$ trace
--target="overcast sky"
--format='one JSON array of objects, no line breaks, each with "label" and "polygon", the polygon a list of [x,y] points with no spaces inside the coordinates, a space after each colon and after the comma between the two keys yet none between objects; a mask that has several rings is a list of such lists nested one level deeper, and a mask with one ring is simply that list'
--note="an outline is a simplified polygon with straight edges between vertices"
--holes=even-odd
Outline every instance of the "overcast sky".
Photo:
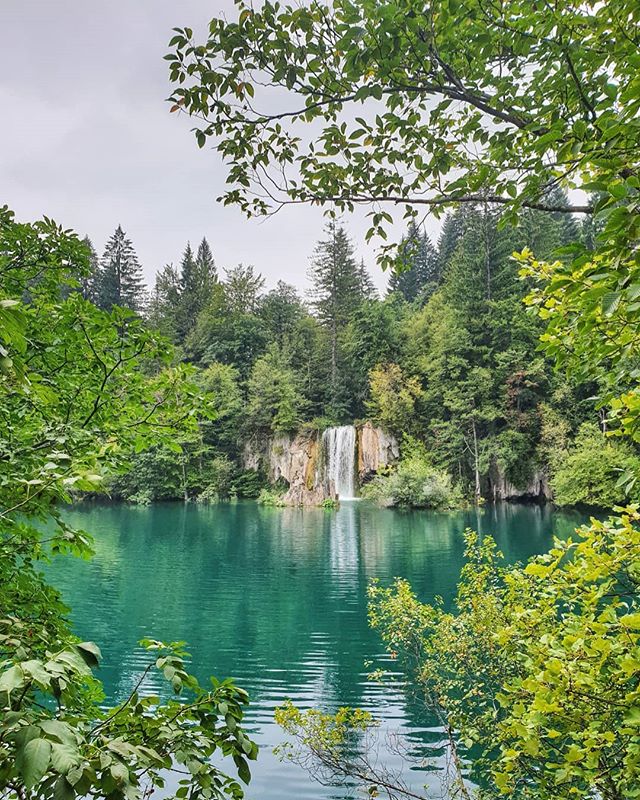
[{"label": "overcast sky", "polygon": [[[269,287],[281,278],[304,289],[309,256],[324,224],[320,211],[308,208],[286,208],[269,221],[246,220],[237,209],[224,208],[214,201],[223,188],[224,172],[216,152],[196,148],[187,118],[169,113],[165,99],[170,93],[164,56],[173,26],[188,25],[203,32],[210,18],[222,12],[233,13],[232,0],[19,0],[0,0],[0,109],[0,200],[14,209],[19,219],[30,220],[45,214],[91,238],[99,254],[116,226],[120,223],[134,242],[148,281],[165,262],[178,262],[187,239],[195,244],[206,234],[220,268],[241,262],[254,264],[266,277]],[[375,265],[373,249],[363,246],[364,220],[361,215],[344,219],[379,288],[388,280]]]}]

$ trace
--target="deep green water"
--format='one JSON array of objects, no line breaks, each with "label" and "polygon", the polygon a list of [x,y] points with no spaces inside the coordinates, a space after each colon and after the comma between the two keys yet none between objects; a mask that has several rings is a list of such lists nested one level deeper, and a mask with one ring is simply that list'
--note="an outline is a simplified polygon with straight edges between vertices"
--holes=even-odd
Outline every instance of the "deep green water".
[{"label": "deep green water", "polygon": [[[327,788],[311,782],[300,768],[277,761],[270,750],[280,737],[273,720],[273,708],[288,696],[302,707],[317,706],[329,711],[343,705],[362,706],[384,721],[383,731],[404,734],[414,755],[425,754],[425,744],[440,738],[434,724],[396,680],[382,686],[367,680],[367,660],[386,661],[377,634],[367,627],[365,591],[370,578],[407,577],[422,599],[452,598],[462,562],[464,528],[469,527],[494,535],[509,561],[522,560],[549,547],[553,532],[564,537],[584,518],[552,512],[548,507],[502,505],[464,513],[399,512],[374,508],[364,503],[346,503],[337,511],[262,508],[251,502],[206,507],[165,504],[148,507],[82,505],[67,512],[68,521],[93,533],[97,554],[91,562],[60,558],[49,574],[70,605],[76,633],[100,644],[105,661],[99,673],[110,699],[123,698],[135,683],[145,659],[137,643],[144,635],[165,640],[186,639],[199,678],[232,676],[251,693],[248,727],[262,747],[248,796],[252,800],[352,797],[346,788]],[[427,782],[434,797],[440,794],[438,780],[424,772],[412,771],[407,780],[417,788]],[[401,769],[400,757],[389,757],[392,764]]]}]

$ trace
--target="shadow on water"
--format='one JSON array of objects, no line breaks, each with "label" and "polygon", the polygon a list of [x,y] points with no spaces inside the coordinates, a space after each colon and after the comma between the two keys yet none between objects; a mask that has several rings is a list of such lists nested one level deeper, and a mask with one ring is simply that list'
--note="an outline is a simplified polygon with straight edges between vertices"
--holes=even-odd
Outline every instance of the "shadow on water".
[{"label": "shadow on water", "polygon": [[[264,508],[250,502],[205,507],[175,503],[143,507],[119,505],[74,507],[65,512],[68,521],[93,533],[97,556],[89,562],[61,558],[49,572],[71,607],[76,633],[101,644],[105,661],[100,673],[110,700],[124,696],[135,682],[146,656],[136,644],[143,636],[188,642],[197,675],[204,682],[210,674],[233,677],[252,695],[248,723],[262,747],[248,798],[339,798],[351,796],[344,790],[317,786],[298,768],[278,762],[270,752],[281,736],[273,721],[273,708],[288,697],[301,707],[319,706],[330,711],[343,705],[362,706],[384,720],[385,729],[402,731],[416,747],[438,737],[433,723],[396,681],[383,687],[367,680],[365,661],[384,656],[378,636],[367,627],[366,588],[371,577],[387,582],[397,576],[409,578],[420,598],[428,602],[438,595],[451,603],[463,561],[463,530],[469,526],[483,535],[493,535],[508,560],[514,563],[549,548],[554,534],[564,538],[586,519],[585,515],[561,514],[548,507],[503,504],[454,513],[402,512],[374,507],[364,502],[343,503],[340,510]],[[417,788],[426,781],[424,773],[413,773],[411,780]]]}]

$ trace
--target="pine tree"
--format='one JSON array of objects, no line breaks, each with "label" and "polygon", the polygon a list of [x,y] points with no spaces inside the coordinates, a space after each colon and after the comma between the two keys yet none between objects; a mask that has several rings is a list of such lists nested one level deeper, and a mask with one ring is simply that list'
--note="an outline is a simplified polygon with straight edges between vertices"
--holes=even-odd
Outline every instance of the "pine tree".
[{"label": "pine tree", "polygon": [[101,262],[99,283],[97,295],[97,306],[108,310],[115,306],[122,306],[138,312],[142,310],[144,303],[144,287],[141,267],[131,241],[119,225],[107,243]]},{"label": "pine tree", "polygon": [[399,292],[409,303],[418,299],[424,302],[435,290],[440,280],[441,271],[439,254],[433,246],[426,232],[422,231],[412,221],[406,235],[401,242],[400,251],[402,262],[399,270],[392,275],[389,284],[389,292]]},{"label": "pine tree", "polygon": [[196,265],[196,278],[198,289],[198,295],[200,302],[200,310],[207,305],[211,295],[214,286],[218,280],[218,276],[216,267],[212,252],[207,240],[204,236],[198,248],[195,261]]},{"label": "pine tree", "polygon": [[339,414],[337,407],[339,392],[339,335],[348,323],[353,312],[362,300],[362,288],[360,270],[356,264],[352,244],[344,228],[332,221],[326,227],[327,238],[319,242],[316,246],[309,273],[312,286],[310,293],[313,305],[320,321],[329,331],[331,352],[330,359],[331,368],[330,375],[331,402],[334,413]]}]

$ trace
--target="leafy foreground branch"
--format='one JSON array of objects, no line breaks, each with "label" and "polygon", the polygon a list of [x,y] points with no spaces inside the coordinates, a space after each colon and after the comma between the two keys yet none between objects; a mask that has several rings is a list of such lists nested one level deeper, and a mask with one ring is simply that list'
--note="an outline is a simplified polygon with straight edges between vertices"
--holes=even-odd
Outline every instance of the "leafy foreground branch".
[{"label": "leafy foreground branch", "polygon": [[[371,625],[380,631],[389,651],[398,658],[408,678],[424,699],[426,712],[437,715],[444,731],[449,796],[554,799],[597,796],[605,800],[640,797],[640,515],[634,507],[604,522],[593,519],[566,542],[557,541],[549,553],[533,558],[526,566],[507,567],[491,538],[481,541],[473,531],[466,532],[467,556],[453,609],[420,603],[407,582],[399,579],[387,589],[374,582],[369,589]],[[366,787],[372,796],[418,797],[379,766],[376,738],[370,738],[372,720],[361,712],[343,709],[334,716],[282,707],[277,719],[293,740],[283,753],[325,780],[354,780]]]},{"label": "leafy foreground branch", "polygon": [[[60,504],[70,501],[72,490],[96,490],[105,477],[129,469],[132,452],[155,446],[177,447],[174,442],[198,431],[198,417],[213,418],[211,397],[200,389],[189,368],[172,366],[172,352],[164,340],[147,331],[134,313],[116,306],[107,314],[82,298],[79,289],[88,269],[88,249],[77,237],[49,220],[19,225],[6,207],[0,209],[0,493],[0,798],[72,800],[75,796],[135,800],[165,786],[176,798],[239,799],[244,795],[239,782],[209,762],[212,755],[231,757],[243,782],[250,781],[247,759],[256,759],[257,749],[240,728],[247,694],[226,680],[205,691],[186,670],[183,644],[143,643],[154,654],[131,695],[116,707],[105,707],[99,682],[92,675],[101,653],[96,645],[73,637],[66,618],[67,610],[55,589],[45,583],[38,564],[63,551],[86,557],[92,553],[88,534],[69,528],[60,515]],[[151,670],[159,670],[167,683],[168,700],[142,694],[143,680]],[[170,770],[180,779],[166,781]]]}]

